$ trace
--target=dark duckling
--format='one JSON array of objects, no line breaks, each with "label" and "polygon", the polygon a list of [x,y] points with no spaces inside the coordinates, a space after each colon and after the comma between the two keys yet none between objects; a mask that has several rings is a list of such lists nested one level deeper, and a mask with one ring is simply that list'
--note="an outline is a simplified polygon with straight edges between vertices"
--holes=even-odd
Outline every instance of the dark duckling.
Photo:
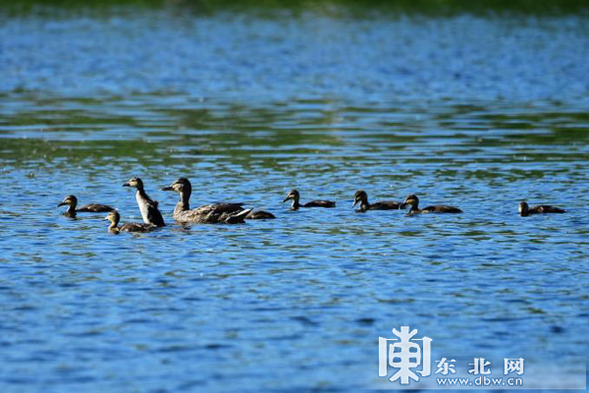
[{"label": "dark duckling", "polygon": [[336,206],[336,202],[327,200],[316,200],[308,202],[304,204],[299,204],[300,196],[298,190],[294,189],[288,193],[286,197],[283,201],[283,203],[289,200],[293,201],[291,206],[292,210],[297,210],[301,207],[309,208],[313,207],[332,208]]},{"label": "dark duckling", "polygon": [[230,224],[243,223],[245,219],[252,211],[252,209],[244,209],[241,203],[215,203],[202,206],[191,210],[189,204],[192,188],[190,181],[185,178],[179,178],[169,186],[161,189],[164,191],[173,191],[180,194],[180,200],[174,210],[173,216],[176,221],[182,223],[211,223],[209,224],[221,223]]},{"label": "dark duckling", "polygon": [[76,197],[74,195],[70,195],[65,197],[63,201],[56,206],[59,207],[66,205],[69,206],[64,215],[71,217],[75,217],[77,213],[93,213],[108,212],[116,210],[108,205],[98,204],[91,204],[85,205],[76,210],[76,207],[78,202]]},{"label": "dark duckling", "polygon": [[109,213],[104,219],[110,221],[111,225],[108,227],[109,232],[117,234],[121,231],[132,232],[151,232],[158,227],[152,224],[140,223],[125,223],[122,227],[118,227],[120,216],[118,212],[115,210]]},{"label": "dark duckling", "polygon": [[258,219],[260,220],[265,219],[274,219],[276,218],[272,213],[261,210],[254,210],[256,211],[252,211],[244,218],[249,219],[253,219],[251,220]]},{"label": "dark duckling", "polygon": [[368,210],[396,210],[400,209],[403,204],[399,202],[390,201],[386,201],[376,202],[371,205],[368,201],[368,197],[366,192],[362,190],[358,190],[354,196],[354,202],[352,206],[356,206],[360,201],[360,209],[356,212],[364,212]]},{"label": "dark duckling", "polygon": [[142,180],[138,177],[134,177],[124,184],[122,185],[125,187],[134,187],[137,189],[136,196],[136,200],[138,204],[144,223],[148,224],[152,224],[159,227],[165,226],[165,223],[161,213],[158,208],[158,202],[153,200],[146,194]]},{"label": "dark duckling", "polygon": [[419,209],[418,204],[419,206],[419,198],[415,195],[410,195],[404,200],[403,207],[410,204],[411,208],[408,214],[427,213],[463,213],[460,209],[452,206],[442,205],[429,206],[423,209]]},{"label": "dark duckling", "polygon": [[553,206],[547,205],[538,205],[530,208],[526,201],[524,201],[519,204],[519,210],[520,216],[525,217],[535,214],[554,213],[566,213],[566,211],[562,209]]}]

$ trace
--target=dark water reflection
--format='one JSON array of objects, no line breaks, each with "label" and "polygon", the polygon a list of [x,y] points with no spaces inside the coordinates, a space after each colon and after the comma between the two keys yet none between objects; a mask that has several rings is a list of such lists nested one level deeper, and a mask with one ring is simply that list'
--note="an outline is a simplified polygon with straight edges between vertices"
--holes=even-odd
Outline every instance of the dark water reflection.
[{"label": "dark water reflection", "polygon": [[[0,382],[4,391],[62,391],[65,386],[87,391],[297,389],[329,387],[356,390],[376,379],[377,339],[406,324],[433,338],[435,355],[456,357],[464,370],[473,357],[485,357],[500,365],[503,357],[525,357],[532,376],[555,359],[565,364],[586,358],[589,309],[586,248],[589,221],[587,176],[589,124],[586,63],[589,38],[584,18],[541,19],[415,18],[360,20],[319,17],[274,19],[227,15],[205,18],[173,17],[153,11],[126,18],[47,19],[31,17],[3,20],[0,26],[0,171],[0,315]],[[101,216],[63,217],[55,206],[66,194],[76,194],[82,203],[97,202],[117,205],[125,222],[141,219],[131,191],[120,185],[134,174],[143,177],[150,195],[159,201],[170,226],[151,234],[109,236]],[[170,218],[176,197],[158,190],[182,174],[193,180],[193,205],[219,200],[238,201],[272,211],[279,219],[236,226],[177,226]],[[408,217],[400,212],[353,213],[352,194],[361,187],[374,199],[399,199],[416,192],[425,204],[442,202],[462,207],[463,215]],[[299,187],[303,200],[320,197],[336,199],[338,208],[292,212],[280,201],[292,187]],[[570,214],[522,219],[516,213],[521,199],[564,206]]]}]

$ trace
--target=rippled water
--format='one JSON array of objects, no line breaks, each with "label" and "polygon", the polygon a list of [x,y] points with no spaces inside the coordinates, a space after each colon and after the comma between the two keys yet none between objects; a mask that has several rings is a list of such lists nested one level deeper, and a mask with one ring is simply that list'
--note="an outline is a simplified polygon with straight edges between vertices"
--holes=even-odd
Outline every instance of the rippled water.
[{"label": "rippled water", "polygon": [[[0,18],[0,386],[2,391],[247,391],[322,388],[355,391],[377,381],[378,336],[390,337],[392,328],[408,325],[433,339],[434,358],[455,357],[461,370],[476,356],[491,359],[498,375],[504,357],[525,358],[530,375],[557,363],[577,366],[586,359],[589,315],[587,236],[589,232],[588,185],[589,145],[589,25],[585,18],[459,17],[448,18],[402,17],[341,18],[316,14],[260,16],[228,13],[202,17],[142,10],[76,18],[64,15]],[[273,212],[278,219],[233,226],[177,226],[170,217],[177,197],[158,190],[181,175],[193,180],[192,206],[215,201],[237,201]],[[109,234],[102,214],[65,218],[56,206],[66,194],[76,194],[81,203],[99,202],[117,206],[124,222],[141,221],[133,193],[121,185],[133,175],[143,178],[149,195],[158,200],[169,226],[152,234]],[[373,201],[418,194],[424,206],[440,202],[461,207],[465,214],[409,217],[399,211],[355,213],[351,205],[354,192],[362,187]],[[294,186],[301,191],[303,201],[318,197],[337,200],[337,208],[291,211],[280,201]],[[522,200],[564,206],[569,214],[520,218],[516,206]]]}]

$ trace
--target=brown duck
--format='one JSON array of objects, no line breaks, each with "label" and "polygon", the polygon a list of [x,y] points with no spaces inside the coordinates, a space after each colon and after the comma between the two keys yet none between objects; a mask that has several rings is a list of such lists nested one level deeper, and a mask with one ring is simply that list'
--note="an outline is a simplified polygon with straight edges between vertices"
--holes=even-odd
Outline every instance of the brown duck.
[{"label": "brown duck", "polygon": [[118,212],[115,210],[109,213],[104,219],[112,222],[108,228],[109,232],[118,234],[120,231],[133,232],[151,232],[158,227],[152,224],[140,223],[125,223],[122,227],[118,227],[120,216]]},{"label": "brown duck", "polygon": [[110,206],[101,204],[88,204],[76,209],[78,203],[77,199],[74,195],[70,195],[65,197],[63,201],[56,206],[59,207],[66,205],[69,206],[64,215],[71,217],[75,217],[77,213],[91,213],[108,212],[116,210]]},{"label": "brown duck", "polygon": [[415,195],[409,195],[405,200],[402,207],[404,207],[407,205],[412,206],[408,214],[429,213],[462,213],[461,209],[451,206],[443,205],[439,205],[429,206],[425,208],[419,210],[419,198]]},{"label": "brown duck", "polygon": [[360,202],[360,209],[356,210],[359,212],[364,212],[368,210],[396,210],[400,209],[403,204],[399,202],[391,201],[382,201],[373,203],[369,203],[367,193],[362,190],[358,190],[354,196],[354,201],[352,206],[356,206]]},{"label": "brown duck", "polygon": [[241,203],[215,203],[202,206],[191,210],[189,204],[192,188],[190,181],[185,178],[179,178],[169,186],[162,188],[163,191],[173,191],[180,194],[180,200],[174,210],[173,216],[176,221],[182,223],[208,223],[212,224],[221,223],[230,224],[243,223],[246,218],[252,211],[252,209],[244,209]]},{"label": "brown duck", "polygon": [[314,207],[331,208],[335,207],[336,203],[334,201],[324,200],[315,200],[308,202],[304,204],[300,204],[299,199],[300,201],[300,195],[297,189],[293,189],[288,193],[286,197],[283,201],[283,203],[289,200],[292,200],[292,204],[291,209],[293,210],[297,210],[301,207],[308,208]]},{"label": "brown duck", "polygon": [[276,217],[271,213],[266,211],[260,210],[253,210],[244,218],[249,219],[256,219],[260,220],[265,219],[275,219]]},{"label": "brown duck", "polygon": [[520,216],[525,217],[535,214],[554,213],[566,213],[566,211],[562,209],[553,206],[547,205],[538,205],[530,208],[526,201],[524,201],[519,204],[519,210]]}]

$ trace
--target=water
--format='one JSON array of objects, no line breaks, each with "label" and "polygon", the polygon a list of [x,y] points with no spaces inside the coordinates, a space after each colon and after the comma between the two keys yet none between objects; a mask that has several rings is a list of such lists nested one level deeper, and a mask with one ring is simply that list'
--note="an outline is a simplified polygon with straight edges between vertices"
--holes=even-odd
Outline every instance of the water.
[{"label": "water", "polygon": [[[295,391],[325,388],[348,391],[369,387],[377,380],[378,336],[392,338],[391,329],[406,325],[433,339],[434,359],[457,358],[457,369],[464,371],[475,356],[491,359],[494,374],[501,375],[503,357],[526,358],[527,376],[544,374],[543,383],[563,381],[562,374],[547,376],[546,369],[585,366],[589,331],[588,260],[584,252],[588,244],[589,82],[589,25],[584,17],[433,17],[388,15],[355,18],[311,12],[300,15],[227,13],[199,16],[153,10],[124,10],[80,17],[32,14],[0,18],[0,374],[1,392],[124,391]],[[237,201],[273,212],[278,219],[235,226],[177,226],[170,217],[177,197],[158,190],[181,175],[193,180],[192,206],[215,201]],[[121,186],[133,175],[143,178],[148,193],[159,202],[169,226],[154,233],[110,235],[102,214],[66,219],[55,206],[68,194],[75,194],[82,203],[105,203],[117,206],[124,222],[141,221],[132,191]],[[373,201],[418,194],[424,206],[440,202],[461,207],[465,214],[407,217],[400,211],[355,213],[351,205],[354,192],[362,187]],[[337,208],[291,212],[281,199],[295,186],[305,201],[317,197],[337,200]],[[516,207],[522,199],[565,207],[569,214],[520,218]]]}]

